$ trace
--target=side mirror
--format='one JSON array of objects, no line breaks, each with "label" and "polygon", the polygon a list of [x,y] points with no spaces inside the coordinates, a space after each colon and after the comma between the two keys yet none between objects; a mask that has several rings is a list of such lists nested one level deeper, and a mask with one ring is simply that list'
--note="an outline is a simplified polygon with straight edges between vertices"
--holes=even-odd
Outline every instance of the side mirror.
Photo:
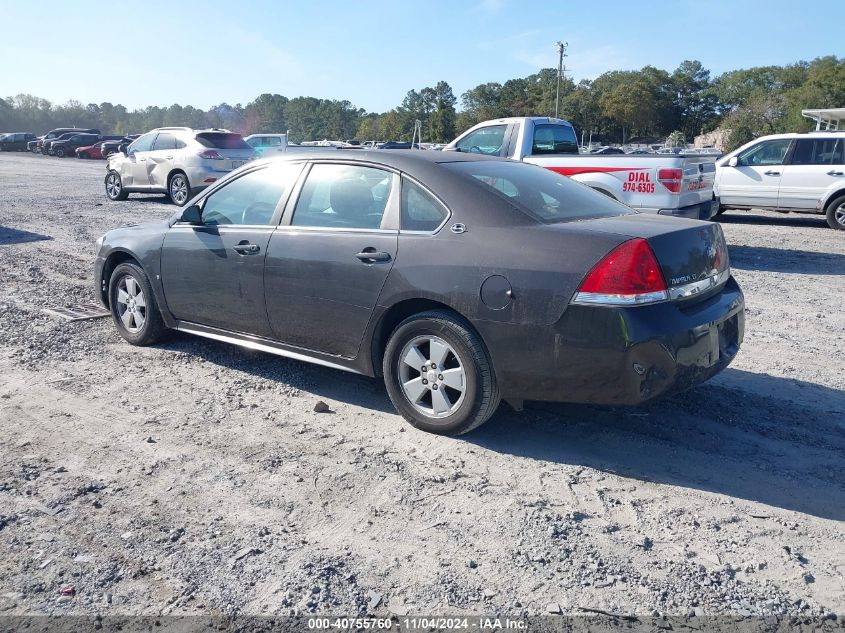
[{"label": "side mirror", "polygon": [[184,210],[180,218],[180,221],[193,225],[202,225],[201,208],[196,205],[191,205]]},{"label": "side mirror", "polygon": [[122,144],[119,144],[118,149],[119,152],[124,154],[128,154],[128,144],[124,143],[120,143]]},{"label": "side mirror", "polygon": [[738,165],[738,156],[734,156],[730,158],[728,162],[728,166],[733,167],[737,167]]}]

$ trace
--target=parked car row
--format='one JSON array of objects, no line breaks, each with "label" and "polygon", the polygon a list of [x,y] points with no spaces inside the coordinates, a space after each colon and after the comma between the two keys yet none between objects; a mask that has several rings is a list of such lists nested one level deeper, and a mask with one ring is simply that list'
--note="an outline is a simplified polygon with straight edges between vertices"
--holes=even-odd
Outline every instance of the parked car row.
[{"label": "parked car row", "polygon": [[29,142],[36,139],[34,134],[26,132],[17,132],[13,133],[6,133],[0,134],[0,151],[27,151],[27,146]]}]

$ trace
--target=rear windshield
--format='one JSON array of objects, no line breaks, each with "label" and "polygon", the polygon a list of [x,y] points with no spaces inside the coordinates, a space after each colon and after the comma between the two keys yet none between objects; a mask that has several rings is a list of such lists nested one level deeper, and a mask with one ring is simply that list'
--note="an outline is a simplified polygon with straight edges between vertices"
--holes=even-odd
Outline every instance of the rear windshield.
[{"label": "rear windshield", "polygon": [[551,154],[579,154],[578,150],[577,139],[573,128],[567,125],[553,124],[535,124],[532,151],[532,155]]},{"label": "rear windshield", "polygon": [[200,133],[196,135],[196,139],[199,143],[208,148],[221,149],[246,149],[250,150],[253,148],[247,144],[239,134],[231,133],[208,132],[206,133]]},{"label": "rear windshield", "polygon": [[522,163],[499,161],[443,163],[444,167],[474,180],[515,204],[541,223],[553,223],[601,217],[615,216],[633,213],[631,209],[606,196],[570,179],[538,166]]}]

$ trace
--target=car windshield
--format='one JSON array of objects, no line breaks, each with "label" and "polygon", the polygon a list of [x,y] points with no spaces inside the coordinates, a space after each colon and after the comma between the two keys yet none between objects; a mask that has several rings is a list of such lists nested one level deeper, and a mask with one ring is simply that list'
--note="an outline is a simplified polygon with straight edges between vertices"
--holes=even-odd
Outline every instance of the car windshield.
[{"label": "car windshield", "polygon": [[209,132],[205,133],[200,133],[196,135],[196,139],[199,143],[208,148],[221,149],[253,149],[250,145],[246,143],[239,134],[231,133]]},{"label": "car windshield", "polygon": [[499,161],[480,161],[476,162],[456,162],[443,164],[447,169],[475,180],[525,211],[532,217],[544,223],[554,223],[591,218],[615,216],[633,213],[631,209],[606,196],[568,178],[541,167],[522,163]]}]

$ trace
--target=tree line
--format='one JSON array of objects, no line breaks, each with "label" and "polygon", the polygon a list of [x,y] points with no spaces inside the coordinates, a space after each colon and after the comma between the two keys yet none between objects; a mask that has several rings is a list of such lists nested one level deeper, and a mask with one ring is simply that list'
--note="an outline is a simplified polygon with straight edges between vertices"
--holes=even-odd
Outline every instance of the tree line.
[{"label": "tree line", "polygon": [[[411,140],[415,122],[421,121],[422,141],[447,142],[478,121],[509,116],[553,116],[557,83],[557,69],[548,68],[522,78],[480,84],[460,95],[460,107],[449,83],[440,80],[435,86],[409,90],[400,105],[384,113],[368,112],[347,101],[264,93],[246,105],[221,103],[205,110],[188,105],[154,106],[132,110],[108,102],[84,104],[74,100],[58,105],[41,98],[22,94],[0,100],[0,130],[42,132],[62,126],[96,127],[109,134],[139,133],[162,126],[221,127],[244,133],[290,131],[292,142],[324,139]],[[561,80],[559,114],[573,123],[579,134],[606,142],[624,143],[635,137],[672,138],[690,142],[698,134],[720,128],[729,130],[729,149],[763,134],[810,129],[812,123],[800,116],[803,108],[845,107],[845,57],[828,56],[783,66],[765,66],[726,72],[714,78],[699,60],[685,60],[672,72],[650,66],[634,71],[609,71],[592,80],[583,80],[576,84],[568,78]]]}]

